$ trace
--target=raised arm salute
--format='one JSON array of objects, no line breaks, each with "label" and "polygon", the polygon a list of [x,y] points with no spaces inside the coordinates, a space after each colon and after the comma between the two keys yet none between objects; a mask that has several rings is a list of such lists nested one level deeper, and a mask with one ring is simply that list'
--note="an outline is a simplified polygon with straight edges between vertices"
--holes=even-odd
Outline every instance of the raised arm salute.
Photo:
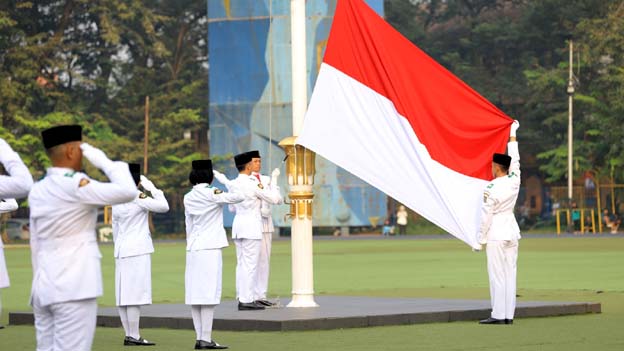
[{"label": "raised arm salute", "polygon": [[[98,207],[132,201],[138,192],[126,163],[112,161],[100,150],[82,142],[82,128],[77,125],[53,127],[42,132],[43,142],[53,167],[47,169],[46,177],[34,184],[29,196],[31,246],[33,266],[33,278],[31,295],[37,339],[37,350],[90,350],[95,330],[97,308],[96,297],[102,296],[101,256],[96,240],[95,230]],[[96,181],[81,172],[83,155],[109,178],[109,183]]]},{"label": "raised arm salute", "polygon": [[33,184],[33,179],[27,168],[19,156],[4,139],[0,138],[0,162],[8,174],[9,175],[0,175],[0,199],[15,198],[23,198],[27,196]]},{"label": "raised arm salute", "polygon": [[491,317],[479,322],[483,324],[512,324],[516,305],[516,280],[518,248],[518,241],[520,237],[520,231],[513,212],[520,188],[520,162],[516,132],[519,127],[518,121],[514,121],[511,127],[510,138],[508,145],[508,155],[500,154],[493,154],[492,172],[495,179],[488,184],[484,192],[483,199],[481,224],[478,239],[480,244],[486,244],[488,275],[489,275],[492,310]]}]

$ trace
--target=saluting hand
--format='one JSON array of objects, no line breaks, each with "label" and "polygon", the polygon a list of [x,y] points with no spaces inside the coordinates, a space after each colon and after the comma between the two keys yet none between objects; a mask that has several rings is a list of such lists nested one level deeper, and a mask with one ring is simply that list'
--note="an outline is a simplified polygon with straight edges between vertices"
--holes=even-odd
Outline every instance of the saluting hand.
[{"label": "saluting hand", "polygon": [[80,146],[84,157],[97,168],[101,170],[104,170],[111,166],[113,162],[109,159],[103,151],[99,149],[94,147],[87,143],[82,143]]},{"label": "saluting hand", "polygon": [[140,184],[144,189],[149,190],[155,190],[156,188],[155,186],[146,176],[142,175],[140,177]]}]

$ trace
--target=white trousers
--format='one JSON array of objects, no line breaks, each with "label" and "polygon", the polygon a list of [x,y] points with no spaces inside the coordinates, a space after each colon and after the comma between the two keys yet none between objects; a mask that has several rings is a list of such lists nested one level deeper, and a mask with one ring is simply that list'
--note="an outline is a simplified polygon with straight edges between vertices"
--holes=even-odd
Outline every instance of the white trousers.
[{"label": "white trousers", "polygon": [[270,261],[272,241],[273,232],[264,232],[263,235],[259,256],[256,281],[254,292],[255,300],[262,300],[267,298],[267,294],[269,281],[270,269]]},{"label": "white trousers", "polygon": [[492,309],[491,317],[498,319],[513,319],[516,305],[516,286],[517,266],[518,248],[519,244],[517,240],[507,240],[503,241],[488,241],[486,249],[491,301]]},{"label": "white trousers", "polygon": [[37,351],[87,351],[91,350],[94,335],[96,326],[97,310],[97,303],[95,298],[76,301],[72,301],[44,306],[40,306],[36,298],[33,301],[33,309],[34,313],[37,345]]},{"label": "white trousers", "polygon": [[236,284],[237,296],[240,303],[250,303],[254,301],[254,288],[256,284],[258,262],[262,243],[262,240],[250,239],[234,239],[237,253]]}]

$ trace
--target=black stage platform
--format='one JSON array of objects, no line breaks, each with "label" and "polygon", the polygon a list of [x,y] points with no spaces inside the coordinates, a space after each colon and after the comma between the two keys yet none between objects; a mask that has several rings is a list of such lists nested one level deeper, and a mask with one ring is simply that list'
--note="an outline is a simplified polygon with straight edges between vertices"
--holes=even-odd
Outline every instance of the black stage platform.
[{"label": "black stage platform", "polygon": [[[316,302],[321,306],[316,308],[292,308],[282,307],[258,311],[237,311],[235,301],[223,301],[215,311],[214,330],[249,331],[272,331],[315,330],[381,326],[462,321],[476,321],[490,316],[490,300],[468,300],[413,298],[390,298],[331,296],[316,296]],[[157,304],[142,307],[141,328],[158,328],[193,329],[190,306],[179,304]],[[524,301],[518,303],[516,310],[516,323],[522,323],[517,318],[559,316],[602,312],[600,303],[574,302],[551,302]],[[97,326],[112,327],[122,327],[115,307],[99,307]],[[32,312],[10,312],[8,324],[15,325],[34,324]],[[279,302],[283,305],[288,303],[288,299],[283,299]]]}]

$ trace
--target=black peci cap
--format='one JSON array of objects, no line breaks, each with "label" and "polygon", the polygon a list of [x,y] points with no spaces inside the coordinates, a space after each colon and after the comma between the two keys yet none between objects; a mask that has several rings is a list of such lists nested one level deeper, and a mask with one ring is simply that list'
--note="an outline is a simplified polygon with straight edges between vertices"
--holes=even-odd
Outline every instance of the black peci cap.
[{"label": "black peci cap", "polygon": [[250,151],[245,154],[248,154],[250,158],[261,158],[260,154],[258,150],[252,150],[254,151]]},{"label": "black peci cap", "polygon": [[47,129],[41,132],[41,134],[44,146],[47,149],[63,144],[70,142],[77,141],[82,141],[82,127],[79,125],[62,125]]},{"label": "black peci cap", "polygon": [[506,167],[510,167],[511,161],[511,157],[505,154],[503,154],[495,153],[493,156],[493,162],[503,166]]},{"label": "black peci cap", "polygon": [[238,166],[242,166],[250,162],[251,162],[252,156],[251,158],[247,152],[244,153],[240,154],[234,156],[235,165],[238,167]]},{"label": "black peci cap", "polygon": [[192,163],[192,169],[195,170],[205,170],[212,171],[212,161],[209,159],[205,160],[193,160]]},{"label": "black peci cap", "polygon": [[141,169],[140,164],[136,163],[129,163],[129,169],[135,183],[137,186],[140,181],[140,179]]}]

